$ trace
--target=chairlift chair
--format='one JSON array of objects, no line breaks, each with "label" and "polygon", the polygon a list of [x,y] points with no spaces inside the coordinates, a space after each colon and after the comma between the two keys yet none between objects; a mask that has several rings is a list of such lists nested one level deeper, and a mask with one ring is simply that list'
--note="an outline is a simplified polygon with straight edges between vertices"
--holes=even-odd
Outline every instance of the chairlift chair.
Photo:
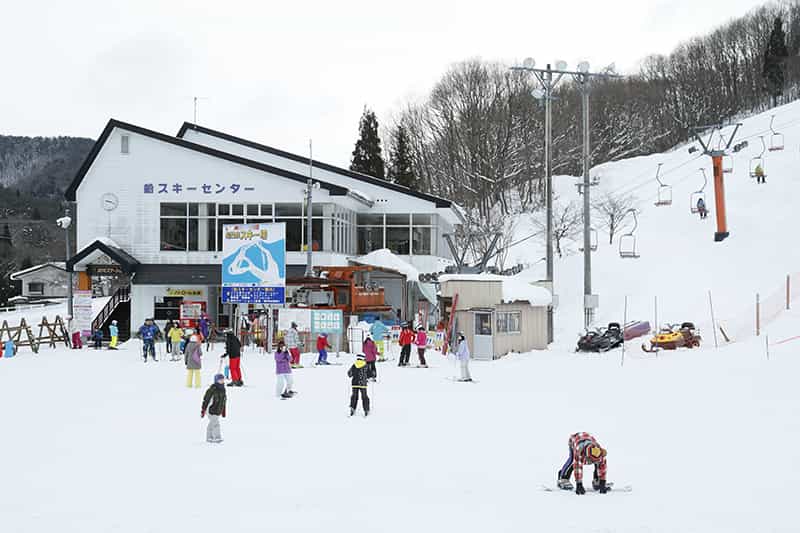
[{"label": "chairlift chair", "polygon": [[770,129],[772,133],[770,140],[769,151],[780,151],[784,149],[784,135],[774,130],[773,126],[775,115],[772,115],[770,125]]},{"label": "chairlift chair", "polygon": [[[598,248],[598,233],[596,229],[590,227],[590,250],[595,252]],[[584,252],[584,246],[579,247],[579,251]]]},{"label": "chairlift chair", "polygon": [[669,185],[662,182],[660,178],[660,170],[663,164],[659,163],[656,176],[656,179],[659,185],[658,190],[657,200],[654,206],[668,206],[672,204],[672,187]]},{"label": "chairlift chair", "polygon": [[704,168],[701,168],[700,170],[703,176],[704,182],[702,188],[690,194],[690,207],[691,213],[695,214],[699,212],[697,206],[698,200],[702,198],[705,204],[706,196],[704,190],[707,185],[707,176]]},{"label": "chairlift chair", "polygon": [[764,154],[766,150],[766,144],[763,136],[759,136],[762,144],[762,149],[759,155],[751,158],[749,168],[749,174],[751,178],[756,178],[756,169],[760,166],[766,177],[766,170],[764,158]]},{"label": "chairlift chair", "polygon": [[733,159],[731,155],[723,155],[722,160],[723,173],[732,173],[734,168],[733,167]]},{"label": "chairlift chair", "polygon": [[638,218],[634,209],[629,209],[628,212],[632,214],[634,218],[634,226],[631,231],[620,236],[619,241],[619,254],[621,258],[639,258],[640,256],[637,250],[635,232],[638,227]]}]

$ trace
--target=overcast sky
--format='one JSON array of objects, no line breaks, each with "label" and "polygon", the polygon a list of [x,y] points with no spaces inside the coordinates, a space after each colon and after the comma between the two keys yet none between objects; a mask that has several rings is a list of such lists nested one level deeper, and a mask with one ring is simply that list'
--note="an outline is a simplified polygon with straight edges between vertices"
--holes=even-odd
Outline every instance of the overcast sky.
[{"label": "overcast sky", "polygon": [[116,1],[112,0],[1,0],[0,15],[0,134],[97,136],[111,117],[174,135],[183,121],[193,119],[193,96],[207,97],[200,103],[198,123],[290,151],[306,153],[309,137],[314,139],[314,157],[337,165],[348,165],[363,105],[371,106],[385,122],[409,99],[422,98],[450,64],[473,56],[512,63],[532,55],[539,64],[564,58],[571,66],[584,59],[599,68],[615,61],[621,72],[636,72],[638,60],[650,53],[668,53],[678,42],[707,31],[762,4],[753,0],[508,0],[444,2],[433,0],[370,1],[340,0],[319,1],[163,0]]}]

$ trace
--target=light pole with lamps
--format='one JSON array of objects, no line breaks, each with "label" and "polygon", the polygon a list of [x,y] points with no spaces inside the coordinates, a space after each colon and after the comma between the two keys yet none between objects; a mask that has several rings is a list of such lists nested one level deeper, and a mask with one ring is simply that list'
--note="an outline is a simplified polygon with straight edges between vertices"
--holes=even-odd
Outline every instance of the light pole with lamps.
[{"label": "light pole with lamps", "polygon": [[[65,209],[65,216],[58,219],[56,221],[57,226],[65,230],[66,256],[65,263],[69,261],[71,253],[70,248],[70,243],[69,230],[72,221],[69,208]],[[73,273],[71,269],[68,269],[68,298],[67,303],[69,320],[73,320]]]}]

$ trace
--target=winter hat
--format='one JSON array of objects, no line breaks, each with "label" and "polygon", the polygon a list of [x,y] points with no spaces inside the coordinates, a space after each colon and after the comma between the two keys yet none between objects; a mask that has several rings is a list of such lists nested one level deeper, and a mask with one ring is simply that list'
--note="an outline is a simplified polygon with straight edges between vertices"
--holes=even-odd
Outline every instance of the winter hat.
[{"label": "winter hat", "polygon": [[297,328],[298,326],[296,322],[291,322],[291,328]]},{"label": "winter hat", "polygon": [[420,331],[424,331],[425,329],[421,324],[417,329]]},{"label": "winter hat", "polygon": [[365,360],[365,355],[363,354],[358,354],[357,356],[357,360]]},{"label": "winter hat", "polygon": [[320,334],[320,336],[328,338],[326,337],[328,337],[328,333],[326,332],[324,332]]},{"label": "winter hat", "polygon": [[223,380],[224,382],[225,376],[222,374],[216,374],[214,377],[214,381],[215,383],[221,380]]},{"label": "winter hat", "polygon": [[112,320],[111,324],[116,325],[117,325],[117,320]]},{"label": "winter hat", "polygon": [[586,454],[588,459],[594,462],[594,461],[598,461],[602,459],[606,454],[606,450],[597,445],[590,445],[587,449]]}]

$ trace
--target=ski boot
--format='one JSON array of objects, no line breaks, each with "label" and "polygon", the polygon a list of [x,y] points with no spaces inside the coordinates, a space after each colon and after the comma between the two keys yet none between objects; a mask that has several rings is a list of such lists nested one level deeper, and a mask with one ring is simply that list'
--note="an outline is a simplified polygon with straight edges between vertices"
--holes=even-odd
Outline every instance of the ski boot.
[{"label": "ski boot", "polygon": [[292,395],[287,392],[284,392],[279,396],[283,399],[288,399],[292,397]]},{"label": "ski boot", "polygon": [[350,408],[350,414],[349,416],[353,417],[355,413],[355,409],[354,408]]},{"label": "ski boot", "polygon": [[569,479],[558,479],[557,483],[557,487],[562,490],[568,490],[570,491],[574,489],[574,487],[570,481]]}]

